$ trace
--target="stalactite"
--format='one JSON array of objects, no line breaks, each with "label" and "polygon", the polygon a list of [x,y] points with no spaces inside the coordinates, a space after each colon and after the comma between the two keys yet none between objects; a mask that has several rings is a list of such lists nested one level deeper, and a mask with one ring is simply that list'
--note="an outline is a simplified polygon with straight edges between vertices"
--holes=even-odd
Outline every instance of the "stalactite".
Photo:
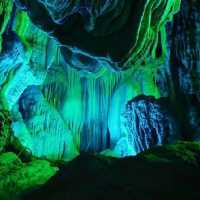
[{"label": "stalactite", "polygon": [[[165,24],[179,8],[180,0],[143,1],[139,4],[133,1],[106,1],[99,14],[96,7],[89,6],[90,15],[95,18],[89,20],[89,16],[84,16],[85,29],[80,35],[79,31],[67,30],[69,21],[65,4],[60,7],[59,1],[36,1],[29,3],[18,0],[14,3],[16,11],[11,21],[11,26],[8,34],[15,34],[14,40],[6,36],[5,44],[11,46],[4,48],[0,56],[0,74],[1,100],[12,115],[12,127],[15,135],[27,150],[35,156],[58,160],[62,159],[69,160],[73,158],[80,152],[102,152],[106,154],[111,154],[121,157],[135,154],[155,144],[160,144],[164,142],[164,130],[162,122],[166,117],[161,115],[162,119],[148,124],[150,128],[143,134],[141,129],[136,133],[135,127],[137,120],[130,120],[133,116],[139,115],[140,109],[127,110],[127,103],[139,95],[154,96],[156,102],[162,95],[156,81],[157,70],[164,62],[167,54],[166,43],[166,33]],[[111,36],[114,32],[118,33],[125,21],[134,28],[133,33],[126,29],[119,41],[115,35]],[[112,17],[105,23],[98,18],[111,12],[113,17],[121,20],[118,27],[114,22],[108,26]],[[79,36],[80,44],[84,41],[84,48],[75,41],[73,46],[68,45],[67,32],[75,36]],[[111,47],[104,47],[108,42],[98,42],[107,34],[111,34],[110,42],[115,37],[115,41],[110,43]],[[85,35],[85,30],[95,38],[96,43],[91,47],[91,43],[84,39]],[[134,5],[138,8],[137,15],[127,11],[127,16],[123,15],[126,11],[121,8],[135,9]],[[157,142],[151,142],[152,129],[156,129]],[[152,112],[157,111],[160,115],[160,106],[151,105]],[[129,24],[131,20],[126,21],[131,15],[134,20],[135,24]],[[127,50],[125,55],[118,54],[122,48]],[[72,12],[76,13],[78,6],[72,7]],[[131,40],[126,49],[126,37]],[[131,128],[125,125],[126,118],[130,124]],[[141,128],[146,121],[139,122]],[[144,108],[148,110],[147,106],[144,102]],[[158,130],[163,131],[159,136]],[[126,64],[122,67],[121,61]],[[152,116],[146,112],[147,117]],[[124,119],[124,112],[127,117]],[[137,135],[142,137],[137,139]],[[59,8],[63,11],[58,12]]]}]

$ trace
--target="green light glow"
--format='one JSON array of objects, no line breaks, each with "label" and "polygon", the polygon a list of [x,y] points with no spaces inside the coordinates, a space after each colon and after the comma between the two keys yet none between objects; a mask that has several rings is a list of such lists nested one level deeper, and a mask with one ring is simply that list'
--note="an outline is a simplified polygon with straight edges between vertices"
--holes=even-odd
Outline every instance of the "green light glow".
[{"label": "green light glow", "polygon": [[2,36],[5,31],[6,28],[11,16],[13,5],[13,1],[11,0],[0,0],[0,18],[1,16],[0,21],[0,53],[2,49]]},{"label": "green light glow", "polygon": [[[172,19],[172,16],[178,11],[180,4],[180,0],[149,0],[144,8],[137,34],[137,39],[135,44],[128,54],[127,69],[123,71],[117,72],[112,71],[103,65],[97,73],[88,73],[84,74],[66,65],[60,50],[60,44],[53,38],[33,24],[26,13],[18,10],[14,22],[12,29],[18,36],[24,48],[23,62],[18,63],[18,67],[9,71],[7,80],[2,84],[1,97],[5,108],[11,112],[13,120],[13,127],[14,133],[25,147],[35,155],[39,157],[47,157],[53,159],[61,159],[70,160],[79,154],[80,150],[86,151],[99,152],[107,148],[108,131],[112,150],[119,149],[116,145],[121,145],[120,141],[125,141],[128,137],[122,127],[121,116],[128,101],[139,95],[153,96],[157,98],[161,96],[158,88],[155,82],[155,77],[157,70],[165,61],[167,49],[166,44],[166,33],[165,26],[167,21]],[[1,29],[1,34],[5,31],[5,27],[8,22],[10,16],[12,5],[11,0],[7,10],[6,18]],[[157,57],[156,52],[159,44],[161,44],[161,55]],[[130,147],[126,155],[134,153],[134,147]],[[0,1],[0,8],[2,8],[2,1]],[[121,154],[119,151],[113,154]]]}]

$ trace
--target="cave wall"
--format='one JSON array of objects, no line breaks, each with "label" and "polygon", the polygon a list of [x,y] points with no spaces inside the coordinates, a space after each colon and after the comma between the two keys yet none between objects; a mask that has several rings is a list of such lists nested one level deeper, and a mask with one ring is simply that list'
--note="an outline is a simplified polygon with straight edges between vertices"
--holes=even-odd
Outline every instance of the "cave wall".
[{"label": "cave wall", "polygon": [[199,53],[200,45],[200,1],[189,1],[183,0],[181,9],[178,15],[175,16],[172,30],[172,42],[170,67],[173,81],[175,97],[178,101],[176,101],[176,107],[178,115],[177,117],[180,124],[183,139],[191,140],[195,139],[199,139],[200,133],[200,68],[200,51]]},{"label": "cave wall", "polygon": [[[157,144],[171,143],[180,139],[199,139],[199,53],[198,49],[199,41],[199,1],[182,0],[180,12],[173,17],[179,9],[180,0],[156,1],[120,1],[106,2],[108,13],[102,11],[96,16],[96,7],[92,8],[93,4],[88,5],[89,15],[84,14],[83,10],[78,14],[82,16],[84,20],[79,22],[75,14],[70,22],[68,16],[70,12],[77,13],[79,9],[67,11],[64,4],[59,13],[46,1],[38,1],[34,2],[18,0],[15,5],[10,7],[12,11],[2,15],[8,19],[2,27],[7,27],[1,29],[2,41],[2,50],[0,54],[0,69],[1,107],[8,110],[12,117],[12,127],[14,134],[28,150],[35,156],[69,160],[81,152],[99,152],[120,157],[136,154]],[[123,18],[121,23],[127,20],[123,35],[119,34],[119,27],[114,26],[108,30],[108,26],[103,26],[110,11],[113,17],[120,16],[130,3],[136,5],[130,9],[140,8],[134,16]],[[108,48],[106,41],[98,40],[106,33],[119,35],[112,43],[112,48]],[[138,16],[138,27],[131,28],[128,22],[134,18]],[[114,54],[121,48],[127,51],[124,55]],[[125,45],[129,38],[132,33],[132,45]],[[116,12],[116,6],[121,5],[121,11]],[[71,5],[71,8],[78,8],[77,5]],[[59,5],[54,2],[50,1],[54,5]],[[94,42],[90,37],[95,37]],[[72,26],[73,22],[78,26]],[[171,22],[166,25],[167,20]]]}]

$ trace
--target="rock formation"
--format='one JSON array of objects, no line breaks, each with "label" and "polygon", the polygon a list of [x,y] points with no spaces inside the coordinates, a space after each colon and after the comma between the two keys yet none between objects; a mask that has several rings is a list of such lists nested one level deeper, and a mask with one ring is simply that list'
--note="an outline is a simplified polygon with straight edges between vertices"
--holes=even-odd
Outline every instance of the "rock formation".
[{"label": "rock formation", "polygon": [[[27,151],[38,157],[44,157],[55,160],[71,160],[81,152],[102,153],[114,155],[118,157],[133,155],[155,145],[174,142],[179,139],[194,140],[199,138],[199,53],[198,49],[199,33],[199,1],[182,1],[180,12],[174,16],[179,9],[180,0],[140,1],[129,0],[97,1],[84,1],[38,0],[33,2],[29,0],[16,0],[13,5],[11,0],[6,5],[3,0],[1,4],[1,14],[3,21],[1,28],[2,47],[0,57],[0,72],[1,102],[3,109],[10,111],[13,132]],[[168,104],[159,105],[163,98]],[[139,100],[140,95],[145,98]]]}]

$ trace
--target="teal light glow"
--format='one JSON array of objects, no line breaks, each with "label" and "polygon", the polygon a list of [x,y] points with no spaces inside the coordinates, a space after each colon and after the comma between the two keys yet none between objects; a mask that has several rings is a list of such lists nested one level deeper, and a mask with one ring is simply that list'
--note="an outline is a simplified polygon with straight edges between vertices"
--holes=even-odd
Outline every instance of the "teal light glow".
[{"label": "teal light glow", "polygon": [[[179,8],[180,0],[163,1],[159,0],[157,6],[163,11],[158,13],[159,18],[158,23],[154,23],[153,14],[153,10],[157,8],[155,1],[151,1],[144,6],[144,10],[138,30],[136,43],[127,56],[126,70],[120,71],[113,70],[101,63],[100,69],[94,72],[79,71],[66,62],[65,56],[62,52],[62,46],[58,40],[51,36],[51,33],[43,31],[33,24],[26,12],[17,9],[10,32],[15,33],[17,39],[13,41],[13,52],[11,56],[8,52],[3,52],[0,56],[0,70],[1,100],[3,107],[10,111],[12,118],[12,127],[15,135],[27,150],[37,157],[45,157],[56,160],[71,160],[83,151],[95,153],[100,152],[109,155],[121,157],[138,153],[133,143],[131,142],[123,121],[122,116],[126,108],[127,102],[140,95],[153,96],[160,99],[160,93],[155,81],[155,75],[161,64],[165,61],[166,51],[166,35],[165,24]],[[157,59],[155,54],[160,39],[161,41],[161,56]],[[3,74],[7,76],[2,78]]]}]

